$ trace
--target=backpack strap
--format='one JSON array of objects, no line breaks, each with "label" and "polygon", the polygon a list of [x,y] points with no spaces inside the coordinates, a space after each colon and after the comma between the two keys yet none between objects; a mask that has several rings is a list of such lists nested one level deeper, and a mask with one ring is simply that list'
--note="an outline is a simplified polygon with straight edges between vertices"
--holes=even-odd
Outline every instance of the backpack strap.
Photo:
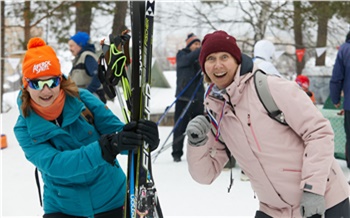
[{"label": "backpack strap", "polygon": [[37,168],[35,168],[35,178],[38,191],[39,198],[40,204],[41,208],[42,206],[42,199],[41,190],[39,177],[39,173]]},{"label": "backpack strap", "polygon": [[84,119],[85,117],[85,119],[89,124],[94,125],[94,117],[92,113],[84,103],[85,107],[85,110],[82,111],[81,114]]},{"label": "backpack strap", "polygon": [[85,107],[85,108],[81,113],[81,115],[89,124],[94,126],[94,116],[85,103],[80,97],[80,94],[78,98],[80,102],[82,102]]},{"label": "backpack strap", "polygon": [[258,69],[254,74],[254,81],[256,90],[259,98],[261,102],[271,118],[284,125],[288,125],[288,124],[285,120],[284,114],[283,113],[277,106],[270,92],[267,81],[267,77],[268,75],[264,72],[262,70]]}]

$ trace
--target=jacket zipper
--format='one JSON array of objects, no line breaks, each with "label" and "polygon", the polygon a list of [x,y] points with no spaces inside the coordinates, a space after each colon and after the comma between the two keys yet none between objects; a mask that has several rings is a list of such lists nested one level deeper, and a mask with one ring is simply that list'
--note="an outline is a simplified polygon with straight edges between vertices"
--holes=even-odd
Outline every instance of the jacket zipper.
[{"label": "jacket zipper", "polygon": [[253,128],[251,124],[250,115],[249,113],[248,115],[248,125],[250,128],[252,134],[254,138],[254,140],[256,144],[259,151],[260,153],[261,151],[261,147],[258,141]]}]

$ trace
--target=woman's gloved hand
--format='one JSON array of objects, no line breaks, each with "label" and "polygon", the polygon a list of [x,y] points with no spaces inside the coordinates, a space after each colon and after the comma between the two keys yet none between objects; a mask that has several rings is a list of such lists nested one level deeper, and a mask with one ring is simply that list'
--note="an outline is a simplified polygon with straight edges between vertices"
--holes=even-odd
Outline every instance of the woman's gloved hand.
[{"label": "woman's gloved hand", "polygon": [[324,214],[325,210],[325,200],[324,196],[323,196],[309,192],[305,191],[304,190],[300,204],[300,210],[302,217],[311,217],[314,215],[318,214],[321,216]]},{"label": "woman's gloved hand", "polygon": [[208,119],[203,115],[198,115],[189,122],[186,129],[186,133],[188,138],[189,144],[196,147],[204,145],[207,142],[208,138],[207,134],[211,128],[211,125]]},{"label": "woman's gloved hand", "polygon": [[109,163],[113,165],[114,165],[114,161],[116,157],[121,151],[128,150],[133,150],[137,148],[142,145],[143,141],[142,140],[143,137],[142,134],[137,132],[137,126],[138,126],[137,122],[133,121],[124,126],[122,131],[121,132],[103,135],[100,137],[99,142],[102,151],[102,155],[105,160]]},{"label": "woman's gloved hand", "polygon": [[142,135],[142,139],[146,141],[148,143],[150,150],[151,151],[152,151],[156,150],[158,146],[160,141],[159,137],[159,133],[157,124],[155,122],[148,120],[140,119],[137,124],[137,128],[136,132]]}]

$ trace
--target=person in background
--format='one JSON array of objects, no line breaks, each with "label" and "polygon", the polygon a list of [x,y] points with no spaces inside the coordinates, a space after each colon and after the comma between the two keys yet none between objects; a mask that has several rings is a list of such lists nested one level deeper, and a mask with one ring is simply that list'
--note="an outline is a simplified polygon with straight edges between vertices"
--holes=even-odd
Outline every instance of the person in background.
[{"label": "person in background", "polygon": [[[346,157],[347,167],[350,168],[350,31],[346,34],[345,42],[340,47],[338,51],[332,74],[330,81],[330,97],[332,101],[336,108],[343,108],[344,118],[344,126],[346,137],[346,145],[345,149]],[[342,106],[340,103],[342,92],[344,96],[344,101]]]},{"label": "person in background", "polygon": [[96,96],[104,103],[107,101],[103,87],[98,77],[98,58],[95,52],[95,46],[90,43],[90,36],[85,32],[78,32],[72,36],[68,42],[69,48],[73,56],[75,57],[73,61],[73,66],[69,75],[71,76],[72,80],[76,83],[79,88],[85,88]]},{"label": "person in background", "polygon": [[[178,121],[190,100],[192,95],[195,91],[198,84],[201,80],[200,67],[198,59],[199,56],[201,43],[199,38],[191,32],[187,37],[186,42],[186,47],[178,51],[176,58],[176,74],[177,72],[176,90],[175,97],[181,95],[176,102],[175,109],[174,124]],[[204,85],[200,83],[200,86],[191,104],[182,119],[177,126],[174,131],[172,149],[172,157],[175,162],[180,162],[183,154],[184,134],[187,125],[190,119],[200,114],[204,113],[203,97],[204,93]],[[185,88],[191,81],[191,83],[185,91]]]},{"label": "person in background", "polygon": [[253,53],[254,53],[253,57],[253,61],[258,67],[260,69],[264,72],[270,74],[278,76],[281,76],[280,72],[276,69],[272,62],[274,58],[275,51],[275,47],[273,43],[271,41],[263,39],[256,42]]},{"label": "person in background", "polygon": [[157,125],[153,122],[145,120],[134,121],[127,124],[122,123],[119,118],[91,93],[85,89],[79,89],[70,77],[65,77],[61,72],[59,61],[54,50],[40,38],[32,38],[28,43],[22,66],[23,80],[23,85],[17,100],[20,114],[14,127],[14,133],[26,157],[40,172],[44,183],[43,202],[44,218],[64,218],[93,217],[106,218],[123,216],[123,208],[126,191],[126,177],[116,158],[121,152],[135,149],[142,145],[144,139],[149,145],[151,150],[156,149],[159,143],[158,130]]},{"label": "person in background", "polygon": [[305,92],[310,98],[313,103],[316,104],[316,102],[315,97],[313,92],[309,90],[309,87],[310,83],[309,78],[305,75],[301,75],[301,74],[296,77],[295,81]]},{"label": "person in background", "polygon": [[[241,53],[234,37],[223,31],[216,31],[206,35],[203,40],[199,59],[206,81],[209,85],[205,95],[204,104],[209,117],[200,115],[191,120],[187,126],[186,133],[188,138],[187,153],[187,159],[189,171],[193,179],[202,184],[211,184],[220,174],[229,158],[226,151],[228,149],[249,178],[253,190],[259,200],[259,209],[254,217],[259,218],[284,217],[282,218],[318,217],[333,218],[350,217],[349,187],[343,172],[334,156],[334,135],[330,123],[312,103],[307,95],[298,87],[296,83],[277,76],[267,76],[267,85],[276,104],[283,113],[284,118],[288,125],[284,125],[270,117],[258,97],[254,80],[254,73],[257,67],[247,55]],[[215,132],[210,131],[215,122]]]}]

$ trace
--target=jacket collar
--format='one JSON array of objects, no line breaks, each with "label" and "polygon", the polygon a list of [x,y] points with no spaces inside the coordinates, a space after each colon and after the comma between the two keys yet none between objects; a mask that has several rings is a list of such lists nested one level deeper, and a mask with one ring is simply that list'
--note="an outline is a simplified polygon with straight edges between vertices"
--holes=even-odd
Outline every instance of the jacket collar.
[{"label": "jacket collar", "polygon": [[[81,112],[84,108],[84,104],[78,99],[74,97],[67,95],[64,107],[62,112],[63,114],[63,120],[61,128],[56,125],[50,121],[46,120],[37,114],[32,110],[30,111],[29,116],[24,119],[26,123],[28,132],[31,138],[35,138],[37,142],[45,141],[50,138],[54,135],[56,131],[69,125],[75,121],[80,116]],[[18,99],[18,105],[20,109],[22,101]],[[21,116],[23,116],[21,110],[20,111]],[[20,91],[19,95],[20,97],[21,93]]]}]

